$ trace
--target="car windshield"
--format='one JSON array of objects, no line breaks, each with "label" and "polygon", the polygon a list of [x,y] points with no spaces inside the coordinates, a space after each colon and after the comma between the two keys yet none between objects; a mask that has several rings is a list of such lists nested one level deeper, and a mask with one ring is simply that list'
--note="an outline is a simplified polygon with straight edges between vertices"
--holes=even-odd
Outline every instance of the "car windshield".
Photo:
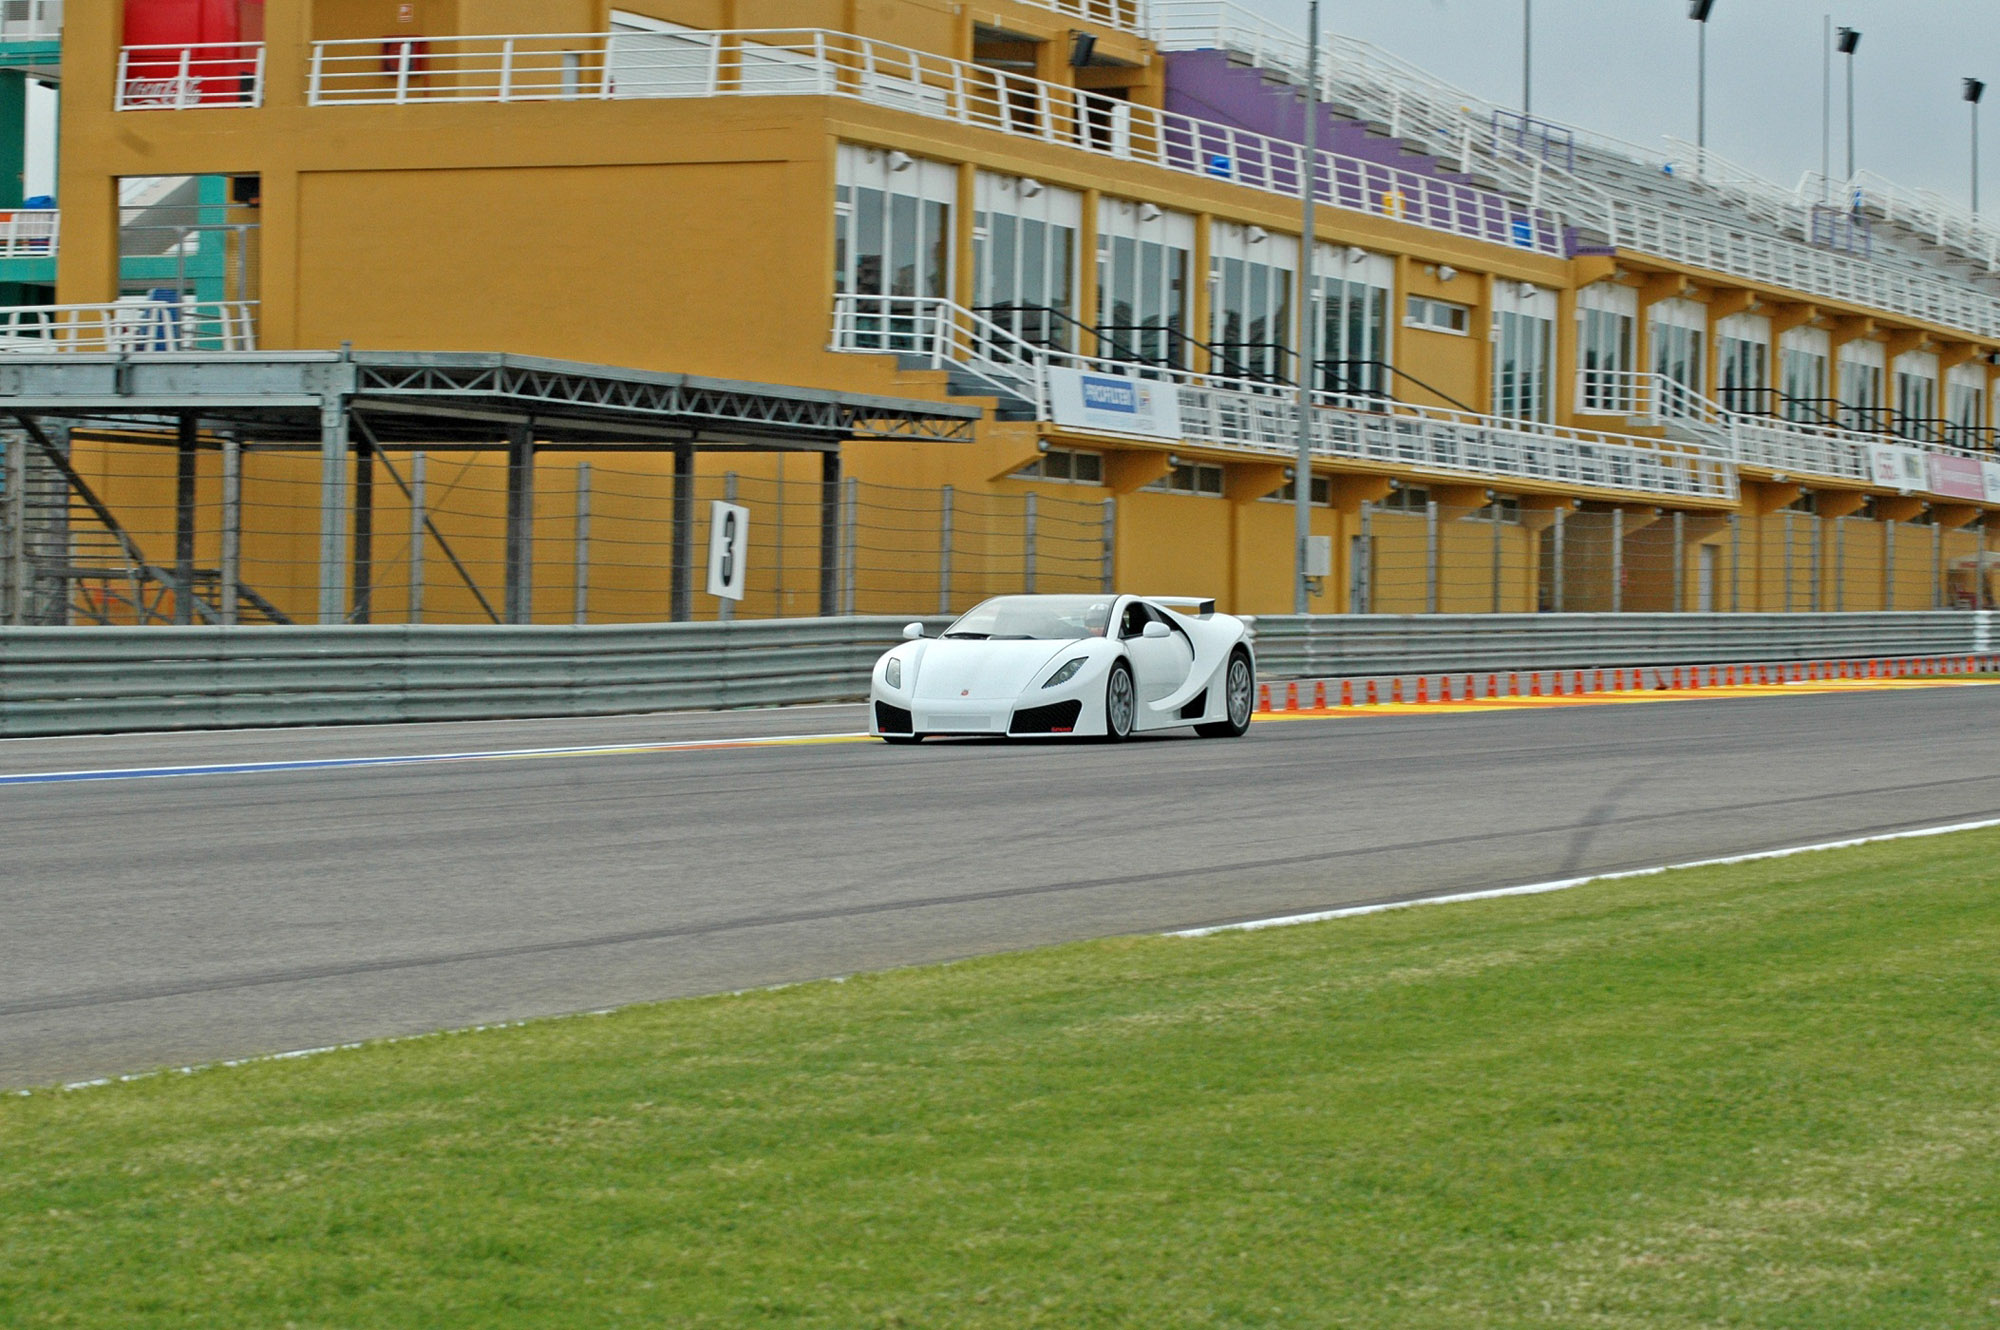
[{"label": "car windshield", "polygon": [[1110,620],[1111,599],[1103,596],[1008,596],[991,599],[974,607],[950,626],[942,636],[946,638],[1012,640],[1069,640],[1089,636],[1103,636]]}]

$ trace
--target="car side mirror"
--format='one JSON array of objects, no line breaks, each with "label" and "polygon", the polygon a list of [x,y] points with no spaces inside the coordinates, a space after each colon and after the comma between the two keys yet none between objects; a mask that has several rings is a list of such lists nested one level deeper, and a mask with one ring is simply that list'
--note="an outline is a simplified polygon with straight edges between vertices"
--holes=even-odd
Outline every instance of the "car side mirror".
[{"label": "car side mirror", "polygon": [[1167,624],[1155,620],[1147,622],[1142,632],[1142,636],[1147,639],[1163,639],[1171,636],[1171,630]]},{"label": "car side mirror", "polygon": [[905,626],[902,634],[905,639],[913,640],[923,638],[925,634],[925,625],[919,621],[912,621]]}]

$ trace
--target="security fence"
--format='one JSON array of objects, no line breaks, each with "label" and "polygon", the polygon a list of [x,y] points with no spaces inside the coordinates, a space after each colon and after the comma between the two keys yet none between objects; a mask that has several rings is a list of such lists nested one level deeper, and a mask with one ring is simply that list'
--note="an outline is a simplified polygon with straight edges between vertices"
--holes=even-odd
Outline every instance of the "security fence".
[{"label": "security fence", "polygon": [[[348,624],[621,623],[882,613],[951,613],[1003,591],[1099,591],[1111,581],[1115,504],[1038,494],[825,480],[816,454],[745,456],[745,471],[676,477],[671,461],[638,454],[539,455],[526,488],[492,452],[396,453],[366,457],[350,465],[348,535],[339,551]],[[185,472],[173,447],[101,439],[74,444],[74,475],[17,436],[0,436],[0,623],[47,625],[314,623],[323,577],[320,458],[298,449],[203,447]],[[706,595],[712,502],[748,509],[745,598],[739,603]]]},{"label": "security fence", "polygon": [[1597,507],[1524,509],[1505,500],[1474,508],[1427,501],[1415,500],[1361,506],[1352,526],[1346,557],[1347,606],[1357,613],[1448,614],[1531,612],[1825,612],[1990,608],[2000,605],[2000,547],[1982,525],[1951,527],[1937,520],[1903,521],[1860,515],[1830,517],[1790,509],[1762,515]]},{"label": "security fence", "polygon": [[[347,531],[330,549],[321,536],[323,479],[316,451],[204,443],[189,454],[154,441],[78,436],[67,455],[0,432],[0,623],[31,625],[327,623],[426,624],[575,624],[953,613],[995,593],[1101,591],[1121,581],[1143,589],[1212,595],[1241,611],[1287,607],[1292,517],[1286,505],[1227,496],[1220,468],[1193,468],[1121,497],[1049,480],[974,488],[832,479],[815,453],[737,455],[738,470],[677,476],[671,456],[542,452],[525,478],[493,451],[381,452],[349,463]],[[1788,508],[1763,515],[1500,497],[1478,507],[1447,504],[1409,485],[1378,502],[1314,509],[1314,532],[1331,535],[1331,562],[1314,609],[1369,614],[1898,611],[2000,604],[2000,533],[1954,521],[1948,505],[1903,521],[1920,503],[1885,498],[1844,517]],[[735,602],[707,594],[714,502],[748,510],[745,597]],[[337,584],[339,616],[322,620],[323,589]]]}]

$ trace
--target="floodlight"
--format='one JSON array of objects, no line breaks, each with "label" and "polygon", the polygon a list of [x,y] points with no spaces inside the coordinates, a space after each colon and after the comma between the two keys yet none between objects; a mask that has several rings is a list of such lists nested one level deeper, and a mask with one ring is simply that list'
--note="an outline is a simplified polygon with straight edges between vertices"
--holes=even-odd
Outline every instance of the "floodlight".
[{"label": "floodlight", "polygon": [[1842,27],[1837,30],[1837,49],[1840,54],[1850,55],[1854,53],[1862,34],[1857,30],[1847,27]]}]

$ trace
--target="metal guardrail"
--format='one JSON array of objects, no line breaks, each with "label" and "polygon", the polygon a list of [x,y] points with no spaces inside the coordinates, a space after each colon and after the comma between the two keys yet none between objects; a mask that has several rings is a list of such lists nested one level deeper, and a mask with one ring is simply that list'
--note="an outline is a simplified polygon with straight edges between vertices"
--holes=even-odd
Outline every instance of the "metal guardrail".
[{"label": "metal guardrail", "polygon": [[[259,726],[547,717],[851,701],[864,697],[872,660],[899,640],[904,616],[596,627],[339,627],[0,629],[0,737]],[[1999,647],[1992,610],[1959,613],[1382,616],[1268,617],[1254,620],[1261,673],[1268,679],[1430,672],[1981,654]],[[933,632],[947,621],[925,616]]]},{"label": "metal guardrail", "polygon": [[1547,669],[1875,658],[1879,657],[1984,654],[1998,644],[1994,611],[1752,614],[1708,613],[1655,614],[1409,615],[1262,617],[1254,619],[1259,675],[1271,679]]},{"label": "metal guardrail", "polygon": [[870,665],[899,639],[906,617],[854,618],[631,626],[402,626],[190,628],[0,629],[0,736],[604,714],[850,701],[865,695]]}]

